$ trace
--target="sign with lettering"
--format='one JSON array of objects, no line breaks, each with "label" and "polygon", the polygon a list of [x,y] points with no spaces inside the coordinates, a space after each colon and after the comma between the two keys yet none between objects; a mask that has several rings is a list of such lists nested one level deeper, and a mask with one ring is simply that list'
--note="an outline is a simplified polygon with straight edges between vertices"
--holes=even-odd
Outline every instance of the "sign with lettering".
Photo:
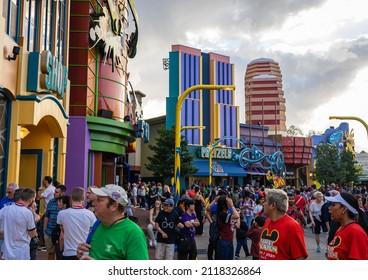
[{"label": "sign with lettering", "polygon": [[55,57],[53,57],[50,51],[45,50],[41,52],[43,53],[33,52],[29,53],[28,68],[27,91],[33,91],[41,93],[45,92],[48,93],[55,93],[63,99],[66,91],[68,78],[68,71],[66,67]]},{"label": "sign with lettering", "polygon": [[210,151],[212,154],[212,158],[217,159],[232,159],[233,153],[232,149],[231,148],[227,148],[219,147],[212,148],[212,152],[210,147],[201,147],[200,150],[199,157],[204,158],[209,158],[210,156]]}]

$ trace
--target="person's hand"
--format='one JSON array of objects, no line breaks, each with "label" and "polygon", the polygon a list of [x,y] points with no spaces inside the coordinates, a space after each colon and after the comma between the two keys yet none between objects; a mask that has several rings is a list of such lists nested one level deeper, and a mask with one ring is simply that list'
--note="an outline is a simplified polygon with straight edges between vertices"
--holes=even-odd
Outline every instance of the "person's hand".
[{"label": "person's hand", "polygon": [[89,253],[91,246],[90,244],[86,243],[80,243],[77,248],[77,256],[80,260],[82,256],[87,257],[88,257],[87,253]]},{"label": "person's hand", "polygon": [[168,238],[168,235],[164,232],[162,235],[162,236],[164,239]]},{"label": "person's hand", "polygon": [[87,255],[82,255],[80,259],[81,260],[93,260],[95,259]]}]

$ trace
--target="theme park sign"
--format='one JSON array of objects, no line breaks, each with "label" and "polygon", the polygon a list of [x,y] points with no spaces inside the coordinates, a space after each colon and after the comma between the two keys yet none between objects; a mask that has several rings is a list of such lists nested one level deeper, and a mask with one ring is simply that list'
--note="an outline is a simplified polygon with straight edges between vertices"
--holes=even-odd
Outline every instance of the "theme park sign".
[{"label": "theme park sign", "polygon": [[28,69],[27,90],[30,91],[35,91],[40,93],[45,92],[54,92],[63,99],[66,91],[68,78],[68,71],[66,67],[55,57],[53,57],[50,51],[45,50],[41,53],[35,52],[31,52],[29,55]]},{"label": "theme park sign", "polygon": [[207,147],[202,147],[200,148],[199,157],[204,158],[209,158],[210,156],[210,151],[212,154],[212,158],[217,159],[232,159],[233,153],[232,149],[231,148],[215,147],[211,148]]}]

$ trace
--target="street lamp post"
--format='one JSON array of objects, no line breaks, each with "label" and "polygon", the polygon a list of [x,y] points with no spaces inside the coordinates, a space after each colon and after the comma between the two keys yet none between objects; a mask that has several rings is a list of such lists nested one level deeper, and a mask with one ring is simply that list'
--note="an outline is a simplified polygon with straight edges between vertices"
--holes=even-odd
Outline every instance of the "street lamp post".
[{"label": "street lamp post", "polygon": [[191,87],[190,87],[183,92],[178,98],[176,109],[175,137],[175,149],[174,172],[174,180],[175,200],[177,201],[180,194],[181,187],[180,184],[180,157],[181,149],[180,145],[181,135],[181,116],[182,104],[188,94],[196,90],[235,90],[235,85],[196,85]]},{"label": "street lamp post", "polygon": [[365,128],[367,132],[367,137],[368,135],[368,124],[365,122],[360,118],[352,116],[330,116],[329,119],[332,120],[340,119],[341,120],[354,120],[358,121],[363,124],[363,125]]}]

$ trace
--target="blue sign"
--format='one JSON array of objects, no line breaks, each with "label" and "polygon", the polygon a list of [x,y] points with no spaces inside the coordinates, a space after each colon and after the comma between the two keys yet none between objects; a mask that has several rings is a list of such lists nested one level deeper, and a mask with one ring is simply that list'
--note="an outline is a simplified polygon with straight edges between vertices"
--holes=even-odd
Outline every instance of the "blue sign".
[{"label": "blue sign", "polygon": [[33,91],[41,93],[44,92],[53,92],[60,96],[63,100],[66,91],[68,78],[68,72],[67,67],[63,66],[61,62],[59,62],[57,58],[52,56],[50,51],[43,50],[42,53],[34,52],[29,53],[28,70],[27,91]]}]

